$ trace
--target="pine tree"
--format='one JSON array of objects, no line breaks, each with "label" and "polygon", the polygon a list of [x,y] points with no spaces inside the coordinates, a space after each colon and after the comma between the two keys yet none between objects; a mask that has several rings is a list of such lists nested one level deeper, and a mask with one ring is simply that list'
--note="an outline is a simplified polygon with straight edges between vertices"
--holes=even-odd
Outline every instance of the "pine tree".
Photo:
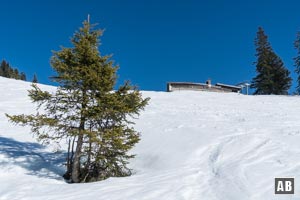
[{"label": "pine tree", "polygon": [[139,133],[134,130],[131,119],[139,114],[141,110],[145,107],[149,99],[143,99],[140,92],[127,82],[114,91],[116,80],[116,72],[118,67],[113,64],[110,56],[102,56],[98,49],[100,42],[99,38],[102,34],[102,30],[96,30],[91,26],[89,22],[85,21],[82,28],[76,32],[71,40],[73,47],[69,48],[63,48],[59,51],[55,52],[51,60],[51,65],[57,74],[51,79],[59,84],[56,93],[50,93],[46,91],[42,91],[36,84],[33,84],[33,89],[29,91],[29,95],[34,102],[45,109],[45,114],[25,115],[17,115],[13,116],[7,115],[12,122],[22,125],[30,125],[39,140],[46,142],[50,142],[56,140],[67,139],[68,143],[67,163],[67,168],[64,178],[75,183],[97,181],[112,177],[126,176],[131,174],[131,170],[127,166],[129,159],[135,157],[127,152],[139,141]]},{"label": "pine tree", "polygon": [[32,81],[34,83],[38,83],[37,75],[35,73]]},{"label": "pine tree", "polygon": [[19,77],[20,77],[21,80],[26,81],[26,74],[23,72],[21,72]]},{"label": "pine tree", "polygon": [[0,67],[1,71],[3,77],[10,78],[11,73],[9,64],[8,64],[4,59],[1,63]]},{"label": "pine tree", "polygon": [[4,73],[1,65],[0,66],[0,76],[4,77]]},{"label": "pine tree", "polygon": [[289,75],[290,73],[285,67],[281,59],[276,55],[268,41],[268,38],[263,29],[260,26],[255,41],[257,62],[255,62],[256,68],[257,76],[253,78],[252,82],[251,87],[256,89],[254,94],[275,94],[277,95],[288,94],[288,90],[291,85],[291,79]]},{"label": "pine tree", "polygon": [[10,69],[11,73],[10,71],[10,77],[8,78],[13,78],[19,80],[17,79],[21,79],[18,69],[14,69],[10,68],[11,70]]},{"label": "pine tree", "polygon": [[295,93],[299,95],[300,95],[300,32],[297,32],[297,36],[295,41],[294,43],[294,47],[296,50],[297,51],[297,55],[294,59],[294,61],[295,71],[298,77],[297,78],[297,82],[296,91]]}]

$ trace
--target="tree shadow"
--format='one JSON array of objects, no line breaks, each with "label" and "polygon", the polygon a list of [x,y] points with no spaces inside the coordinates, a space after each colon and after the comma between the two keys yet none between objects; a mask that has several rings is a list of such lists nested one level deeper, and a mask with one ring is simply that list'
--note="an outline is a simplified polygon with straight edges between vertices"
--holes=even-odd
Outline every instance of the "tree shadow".
[{"label": "tree shadow", "polygon": [[35,175],[39,177],[52,178],[52,179],[63,180],[62,176],[65,172],[65,168],[63,164],[65,162],[66,154],[62,152],[54,153],[45,151],[45,147],[37,143],[27,142],[20,142],[13,139],[8,138],[4,137],[0,137],[0,155],[6,156],[2,159],[0,159],[0,168],[11,165],[16,165],[21,167],[27,170],[29,175]]}]

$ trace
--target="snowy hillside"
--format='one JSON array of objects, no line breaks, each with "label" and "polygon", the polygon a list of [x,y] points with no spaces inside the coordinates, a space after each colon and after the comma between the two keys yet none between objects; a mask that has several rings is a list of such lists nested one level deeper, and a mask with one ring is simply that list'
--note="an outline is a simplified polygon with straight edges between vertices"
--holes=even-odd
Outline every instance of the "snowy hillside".
[{"label": "snowy hillside", "polygon": [[[66,184],[60,176],[64,171],[62,164],[64,160],[62,153],[54,153],[58,146],[44,147],[35,141],[28,127],[12,126],[5,117],[4,113],[14,114],[31,113],[36,110],[26,95],[31,83],[0,78],[0,200],[83,200],[87,199],[110,200],[232,200],[300,199],[300,132],[300,98],[283,96],[247,96],[243,95],[200,92],[142,92],[147,97],[151,97],[150,104],[137,120],[136,129],[142,133],[141,141],[132,151],[138,155],[131,162],[130,167],[134,169],[135,174],[131,177],[119,178],[111,178],[101,182],[84,184]],[[295,177],[295,195],[274,195],[274,177]],[[43,89],[55,90],[54,86],[42,86]]]}]

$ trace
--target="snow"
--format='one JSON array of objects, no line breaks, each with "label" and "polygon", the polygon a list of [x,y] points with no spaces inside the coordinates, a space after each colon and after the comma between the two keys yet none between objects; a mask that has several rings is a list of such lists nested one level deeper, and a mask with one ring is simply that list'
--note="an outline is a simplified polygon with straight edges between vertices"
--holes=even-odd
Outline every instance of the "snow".
[{"label": "snow", "polygon": [[[67,184],[61,177],[64,171],[63,161],[65,151],[61,150],[57,151],[57,146],[43,146],[35,140],[28,127],[15,126],[8,122],[4,114],[35,113],[35,107],[27,96],[27,90],[31,88],[29,83],[0,77],[0,200],[82,200],[86,199],[113,200],[223,200],[272,199],[300,199],[300,190],[298,186],[300,179],[300,96],[249,96],[238,94],[184,91],[168,93],[164,92],[143,92],[144,97],[151,97],[150,103],[136,121],[135,128],[141,132],[141,140],[132,151],[138,156],[131,160],[130,167],[135,171],[133,176],[121,178],[111,178],[97,183],[77,184]],[[274,195],[274,177],[295,177],[295,195]],[[40,85],[43,89],[54,91],[56,87]]]}]

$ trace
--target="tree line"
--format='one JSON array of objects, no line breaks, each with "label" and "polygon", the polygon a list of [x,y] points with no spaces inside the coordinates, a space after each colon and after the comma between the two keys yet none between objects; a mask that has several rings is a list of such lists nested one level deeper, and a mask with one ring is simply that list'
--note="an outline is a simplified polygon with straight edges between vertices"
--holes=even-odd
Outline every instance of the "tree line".
[{"label": "tree line", "polygon": [[[14,78],[12,79],[27,81],[27,78],[25,73],[23,72],[18,72],[20,71],[16,68],[11,67],[9,63],[7,61],[3,60],[0,65],[0,76],[8,78]],[[34,83],[38,83],[37,75],[35,74],[34,74],[32,82]]]},{"label": "tree line", "polygon": [[[255,55],[257,59],[255,63],[256,67],[256,76],[252,80],[251,84],[251,88],[255,89],[254,94],[271,95],[269,94],[280,95],[287,95],[292,83],[292,79],[290,76],[290,72],[285,66],[283,62],[280,57],[276,54],[272,48],[267,36],[261,26],[258,29],[257,35],[255,39],[256,55]],[[297,75],[297,83],[296,90],[295,94],[300,95],[300,32],[298,32],[296,39],[294,43],[294,47],[298,53],[294,59],[295,72]]]}]

